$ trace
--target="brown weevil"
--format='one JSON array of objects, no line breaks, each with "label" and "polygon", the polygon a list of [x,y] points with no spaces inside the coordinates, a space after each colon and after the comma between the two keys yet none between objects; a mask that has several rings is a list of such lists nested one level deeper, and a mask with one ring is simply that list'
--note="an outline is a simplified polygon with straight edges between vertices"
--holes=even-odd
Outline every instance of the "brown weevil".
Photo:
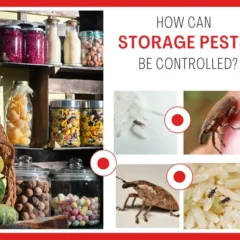
[{"label": "brown weevil", "polygon": [[209,192],[208,197],[208,198],[212,198],[215,193],[217,189],[217,187],[213,189]]},{"label": "brown weevil", "polygon": [[222,204],[223,204],[231,200],[230,197],[227,197],[225,198],[219,202]]},{"label": "brown weevil", "polygon": [[223,141],[222,133],[220,132],[218,128],[221,127],[229,127],[233,129],[234,130],[240,129],[240,128],[234,128],[233,126],[226,122],[230,116],[232,116],[240,113],[240,110],[236,111],[236,106],[235,108],[236,100],[234,96],[225,96],[216,103],[210,111],[207,116],[202,126],[202,128],[199,137],[199,143],[203,145],[203,138],[205,134],[211,134],[212,136],[212,143],[215,149],[221,154],[223,153],[216,147],[215,142],[215,133],[217,133],[219,139],[223,147],[225,147],[225,145]]},{"label": "brown weevil", "polygon": [[141,126],[142,128],[145,127],[145,124],[137,120],[134,120],[133,123],[134,124]]},{"label": "brown weevil", "polygon": [[177,211],[179,210],[179,206],[177,202],[171,194],[166,190],[161,187],[144,180],[140,180],[129,182],[126,181],[118,177],[115,178],[122,180],[124,184],[123,183],[122,188],[127,189],[125,188],[133,187],[136,192],[137,190],[137,193],[130,193],[127,198],[124,204],[123,208],[121,208],[117,207],[117,210],[124,211],[130,207],[127,205],[129,198],[134,198],[132,204],[132,208],[134,204],[137,197],[138,198],[142,199],[142,205],[137,215],[136,216],[136,222],[138,225],[139,221],[139,216],[145,207],[147,206],[148,208],[144,214],[143,213],[145,223],[149,221],[148,220],[146,216],[149,212],[153,206],[170,211],[170,216],[180,217],[179,216],[179,214],[174,214],[173,211]]}]

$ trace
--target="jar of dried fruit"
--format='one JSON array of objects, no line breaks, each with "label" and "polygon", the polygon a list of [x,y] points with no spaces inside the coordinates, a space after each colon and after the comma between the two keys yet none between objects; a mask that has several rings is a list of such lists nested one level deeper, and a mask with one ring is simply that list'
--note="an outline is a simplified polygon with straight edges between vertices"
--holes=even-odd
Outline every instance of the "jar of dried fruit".
[{"label": "jar of dried fruit", "polygon": [[104,123],[103,118],[103,101],[84,100],[80,100],[80,130],[81,142],[82,146],[102,146],[103,144]]},{"label": "jar of dried fruit", "polygon": [[0,26],[0,61],[7,62],[12,62],[21,63],[22,61],[22,36],[21,27],[14,25],[2,25],[4,26]]},{"label": "jar of dried fruit", "polygon": [[44,64],[45,62],[45,38],[43,29],[39,28],[29,27],[31,28],[25,28],[21,31],[23,31],[23,63],[40,64]]},{"label": "jar of dried fruit", "polygon": [[81,33],[80,31],[80,35],[82,50],[81,54],[82,64],[83,66],[98,67],[102,66],[103,64],[103,51],[104,53],[103,44],[103,32],[101,31],[82,31]]},{"label": "jar of dried fruit", "polygon": [[66,26],[66,36],[64,42],[64,63],[65,65],[76,66],[81,66],[81,42],[78,36],[77,27],[77,21],[75,20],[69,20],[65,22]]},{"label": "jar of dried fruit", "polygon": [[51,101],[50,104],[50,139],[51,141],[55,141],[62,147],[79,147],[81,143],[80,138],[80,106],[79,101],[75,100],[61,100],[59,101]]},{"label": "jar of dried fruit", "polygon": [[16,180],[17,190],[16,189],[17,198],[15,206],[16,211],[19,213],[19,220],[26,220],[33,219],[41,217],[46,217],[51,215],[50,196],[50,179],[48,178],[50,170],[41,168],[33,164],[31,156],[24,155],[19,158],[18,163],[15,163]]},{"label": "jar of dried fruit", "polygon": [[30,99],[30,95],[32,95],[33,91],[29,86],[27,81],[15,81],[12,86],[10,90],[10,96],[7,102],[6,109],[6,124],[7,134],[9,139],[12,144],[16,145],[25,146],[29,146],[31,141],[32,129],[32,117],[33,111],[32,104]]},{"label": "jar of dried fruit", "polygon": [[51,207],[53,215],[64,215],[68,217],[69,224],[70,228],[95,227],[100,223],[101,219],[101,215],[100,207],[102,204],[102,179],[93,173],[91,169],[82,165],[82,159],[72,158],[69,163],[67,167],[64,168],[57,172],[53,172],[53,175],[51,179],[52,185],[52,190],[51,194],[52,196]]}]

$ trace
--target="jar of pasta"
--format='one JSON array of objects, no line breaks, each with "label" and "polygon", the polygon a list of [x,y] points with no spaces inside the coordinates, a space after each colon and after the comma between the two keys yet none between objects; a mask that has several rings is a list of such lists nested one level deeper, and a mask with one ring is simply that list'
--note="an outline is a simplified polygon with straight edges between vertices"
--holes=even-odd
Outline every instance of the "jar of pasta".
[{"label": "jar of pasta", "polygon": [[30,97],[32,95],[33,91],[29,86],[27,81],[15,81],[12,86],[10,90],[10,96],[7,102],[6,109],[6,124],[7,134],[9,139],[12,144],[20,146],[29,146],[31,141],[32,129],[32,119],[33,109]]},{"label": "jar of pasta", "polygon": [[55,141],[62,147],[77,147],[81,145],[80,138],[80,106],[79,101],[73,100],[61,100],[59,101],[51,101],[50,104],[50,140],[54,140]]},{"label": "jar of pasta", "polygon": [[95,101],[81,100],[80,103],[81,113],[80,122],[81,122],[80,126],[80,130],[81,142],[83,146],[102,146],[103,144],[104,123],[103,118],[103,101]]},{"label": "jar of pasta", "polygon": [[76,66],[81,66],[81,42],[78,36],[77,27],[77,21],[75,20],[69,20],[65,22],[66,26],[66,37],[64,41],[64,63],[65,65]]}]

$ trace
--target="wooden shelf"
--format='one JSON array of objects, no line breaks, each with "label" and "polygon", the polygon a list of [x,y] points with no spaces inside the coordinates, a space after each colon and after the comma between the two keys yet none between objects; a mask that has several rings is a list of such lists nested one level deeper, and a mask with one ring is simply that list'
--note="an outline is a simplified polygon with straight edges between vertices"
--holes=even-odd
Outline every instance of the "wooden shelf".
[{"label": "wooden shelf", "polygon": [[78,147],[65,147],[52,149],[50,148],[36,148],[26,147],[14,146],[14,148],[20,150],[37,151],[74,151],[79,150],[77,151],[82,150],[99,150],[103,149],[103,146],[94,146]]}]

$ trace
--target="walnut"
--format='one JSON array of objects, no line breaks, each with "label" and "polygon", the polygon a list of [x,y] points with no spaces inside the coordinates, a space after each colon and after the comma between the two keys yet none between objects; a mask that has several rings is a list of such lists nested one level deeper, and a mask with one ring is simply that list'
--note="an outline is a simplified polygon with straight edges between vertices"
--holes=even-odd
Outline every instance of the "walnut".
[{"label": "walnut", "polygon": [[36,187],[34,190],[34,194],[38,196],[42,195],[42,189],[40,187]]},{"label": "walnut", "polygon": [[19,212],[22,210],[23,206],[24,205],[19,203],[15,205],[15,209]]},{"label": "walnut", "polygon": [[37,216],[33,213],[30,213],[30,219],[35,219],[36,217]]},{"label": "walnut", "polygon": [[23,206],[23,211],[28,212],[29,213],[33,211],[34,207],[32,204],[27,202],[27,204],[26,202]]},{"label": "walnut", "polygon": [[33,195],[33,190],[31,188],[27,188],[24,192],[25,196],[30,197],[34,196]]},{"label": "walnut", "polygon": [[21,215],[21,219],[24,220],[29,220],[30,217],[28,213],[26,212],[22,212]]},{"label": "walnut", "polygon": [[44,210],[45,206],[46,205],[42,202],[40,202],[37,208],[40,210]]},{"label": "walnut", "polygon": [[16,188],[16,194],[19,195],[22,193],[22,188],[17,185]]},{"label": "walnut", "polygon": [[36,187],[37,186],[37,182],[35,181],[28,181],[27,184],[28,188],[32,188],[32,189]]},{"label": "walnut", "polygon": [[22,195],[21,194],[18,198],[18,202],[23,204],[27,202],[28,200],[28,198],[26,196]]},{"label": "walnut", "polygon": [[38,198],[37,197],[33,197],[31,200],[31,202],[36,208],[38,206],[40,202]]}]

